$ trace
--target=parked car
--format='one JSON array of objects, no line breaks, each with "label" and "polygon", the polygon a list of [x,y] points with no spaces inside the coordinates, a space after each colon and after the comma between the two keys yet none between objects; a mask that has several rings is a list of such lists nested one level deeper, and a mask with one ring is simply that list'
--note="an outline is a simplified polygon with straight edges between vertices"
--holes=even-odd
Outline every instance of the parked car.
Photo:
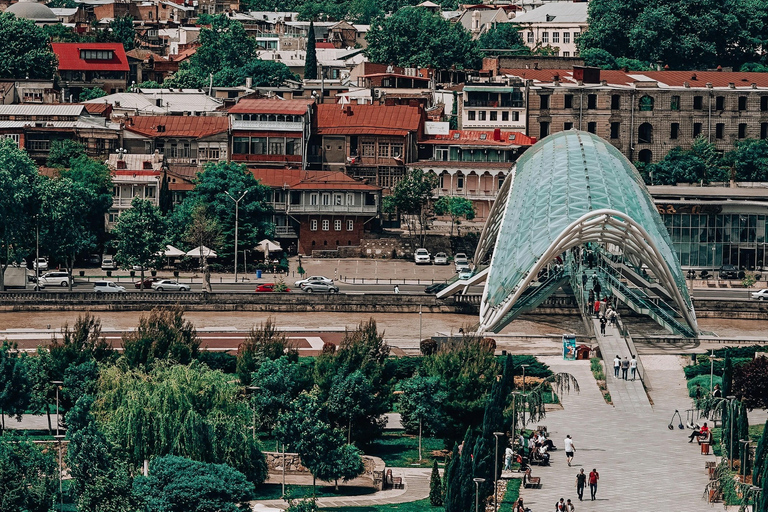
[{"label": "parked car", "polygon": [[433,263],[436,265],[447,265],[448,263],[448,257],[446,253],[442,252],[438,252],[434,257]]},{"label": "parked car", "polygon": [[329,293],[333,294],[339,292],[339,288],[331,284],[323,282],[312,282],[301,285],[301,288],[304,292],[309,293]]},{"label": "parked car", "polygon": [[[258,286],[255,291],[260,293],[271,292],[276,292],[275,287],[276,285],[273,283],[265,283]],[[292,291],[288,288],[286,288],[284,292],[287,292],[285,293]]]},{"label": "parked car", "polygon": [[768,289],[763,289],[758,291],[751,294],[752,299],[761,300],[768,300]]},{"label": "parked car", "polygon": [[152,283],[151,288],[157,291],[189,291],[191,286],[184,284],[180,283],[175,280],[160,280]]},{"label": "parked car", "polygon": [[42,275],[39,280],[39,285],[43,288],[47,286],[60,286],[65,287],[69,286],[70,282],[70,277],[68,273],[64,272],[55,271],[53,272],[48,272]]},{"label": "parked car", "polygon": [[123,293],[127,290],[123,286],[117,285],[111,281],[94,281],[94,292],[99,293]]},{"label": "parked car", "polygon": [[333,280],[323,276],[312,276],[307,278],[299,280],[294,283],[296,287],[300,288],[307,284],[312,283],[323,283],[327,285],[333,285]]},{"label": "parked car", "polygon": [[458,272],[459,276],[459,279],[464,280],[471,278],[473,274],[470,268],[466,267],[467,268],[463,268]]},{"label": "parked car", "polygon": [[734,265],[722,265],[719,270],[719,279],[737,279],[739,274],[739,269]]},{"label": "parked car", "polygon": [[429,252],[424,248],[418,248],[414,254],[414,260],[416,264],[431,264],[431,256]]},{"label": "parked car", "polygon": [[469,266],[469,262],[466,254],[461,252],[454,255],[454,262],[456,266],[462,265],[463,266]]},{"label": "parked car", "polygon": [[47,258],[42,257],[35,260],[33,262],[33,268],[42,271],[47,271],[49,268],[48,262]]},{"label": "parked car", "polygon": [[435,294],[441,291],[447,287],[449,283],[445,282],[438,282],[426,287],[425,289],[425,293],[430,294]]},{"label": "parked car", "polygon": [[[151,278],[146,278],[143,282],[143,287],[144,289],[148,289],[152,288],[152,284],[160,280],[156,277],[149,277]],[[136,282],[135,283],[135,288],[139,289],[142,288],[142,281],[140,280]]]},{"label": "parked car", "polygon": [[104,270],[117,270],[117,265],[115,261],[112,256],[109,256],[105,255],[102,260],[101,265],[101,269]]}]

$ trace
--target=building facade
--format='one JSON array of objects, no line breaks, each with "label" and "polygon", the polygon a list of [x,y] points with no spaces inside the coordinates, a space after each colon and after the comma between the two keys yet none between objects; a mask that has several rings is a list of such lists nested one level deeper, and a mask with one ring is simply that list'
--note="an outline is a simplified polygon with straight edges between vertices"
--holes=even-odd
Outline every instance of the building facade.
[{"label": "building facade", "polygon": [[126,91],[129,71],[129,65],[125,51],[121,43],[52,43],[51,46],[58,59],[58,73],[62,89],[62,99],[67,102],[77,101],[80,93],[83,89],[99,87],[109,94]]},{"label": "building facade", "polygon": [[162,154],[158,152],[150,154],[110,154],[106,162],[111,171],[113,184],[113,195],[112,204],[105,219],[107,230],[112,229],[117,221],[121,213],[130,208],[132,201],[136,197],[152,202],[155,206],[159,206],[159,194],[164,165],[164,159]]}]

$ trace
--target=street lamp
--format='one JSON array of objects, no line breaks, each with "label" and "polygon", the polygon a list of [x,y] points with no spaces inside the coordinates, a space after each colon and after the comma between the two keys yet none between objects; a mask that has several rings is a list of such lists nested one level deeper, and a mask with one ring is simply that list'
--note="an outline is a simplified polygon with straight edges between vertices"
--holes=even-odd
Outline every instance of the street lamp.
[{"label": "street lamp", "polygon": [[498,467],[499,463],[498,458],[499,438],[505,434],[502,432],[492,432],[495,437],[495,447],[494,484],[494,512],[498,511],[497,495],[498,497]]},{"label": "street lamp", "polygon": [[749,490],[752,491],[753,499],[752,512],[755,512],[757,509],[757,502],[759,493],[762,492],[762,488],[759,486],[753,485],[749,487]]},{"label": "street lamp", "polygon": [[743,445],[740,452],[741,455],[740,458],[743,462],[743,464],[740,464],[740,469],[739,474],[746,478],[745,466],[749,463],[749,445],[752,441],[748,439],[745,440],[741,439],[738,442]]},{"label": "street lamp", "polygon": [[248,189],[242,193],[238,199],[235,199],[227,190],[225,193],[235,204],[235,243],[234,252],[235,256],[234,263],[234,273],[235,283],[237,283],[237,267],[238,245],[238,231],[239,203],[245,196],[248,192]]},{"label": "street lamp", "polygon": [[486,479],[477,477],[472,480],[475,482],[476,488],[475,511],[475,512],[479,512],[479,485],[484,482],[486,481],[484,480]]},{"label": "street lamp", "polygon": [[711,365],[710,376],[710,393],[714,392],[713,391],[713,367],[715,358],[714,351],[712,348],[712,352],[708,357],[710,360]]},{"label": "street lamp", "polygon": [[49,381],[56,386],[56,435],[59,435],[59,386],[63,385],[63,381]]},{"label": "street lamp", "polygon": [[729,443],[728,448],[729,468],[732,472],[733,458],[733,435],[734,417],[732,409],[733,403],[736,399],[736,397],[732,395],[727,397],[729,412],[728,410],[729,428]]},{"label": "street lamp", "polygon": [[63,511],[63,477],[62,454],[62,442],[66,435],[58,435],[58,434],[53,437],[57,440],[58,446],[58,454],[59,476],[59,483],[60,505],[60,511]]},{"label": "street lamp", "polygon": [[[516,432],[515,434],[517,418],[516,413],[516,401],[517,397],[521,395],[522,393],[518,391],[514,391],[511,393],[513,396],[513,421],[512,425],[513,429],[512,434],[513,443],[516,435]],[[524,432],[524,425],[521,429],[521,433]],[[521,446],[521,449],[524,449],[526,447]]]},{"label": "street lamp", "polygon": [[530,364],[521,364],[523,375],[523,387],[522,392],[525,393],[525,371],[526,367],[530,366]]}]

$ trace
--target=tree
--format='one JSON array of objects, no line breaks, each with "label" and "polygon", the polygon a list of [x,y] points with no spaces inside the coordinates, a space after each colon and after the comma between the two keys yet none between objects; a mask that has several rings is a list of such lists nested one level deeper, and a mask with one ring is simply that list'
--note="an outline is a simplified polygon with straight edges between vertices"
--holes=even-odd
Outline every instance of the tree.
[{"label": "tree", "polygon": [[438,467],[437,459],[434,459],[430,480],[430,485],[429,498],[430,504],[434,507],[439,507],[443,506],[444,500],[443,501],[442,483]]},{"label": "tree", "polygon": [[[357,419],[367,419],[368,414],[372,407],[374,391],[371,384],[361,371],[357,370],[346,376],[340,374],[336,376],[329,392],[326,404],[330,417],[340,419],[345,417],[347,425],[347,443],[351,443],[351,434],[353,421]],[[336,420],[337,424],[342,422]]]},{"label": "tree", "polygon": [[225,464],[214,464],[201,462],[182,457],[170,455],[153,459],[150,463],[149,477],[139,476],[134,480],[134,494],[143,498],[145,512],[238,512],[246,506],[246,502],[254,497],[254,485],[240,472]]},{"label": "tree", "polygon": [[0,436],[0,510],[11,511],[48,512],[57,495],[58,483],[58,473],[55,458],[55,451],[49,448],[38,445],[20,435],[7,432]]},{"label": "tree", "polygon": [[253,387],[258,388],[252,395],[252,404],[256,418],[257,428],[264,432],[271,432],[274,428],[280,415],[291,402],[298,397],[299,393],[310,384],[305,373],[297,362],[292,360],[287,356],[282,356],[276,359],[266,359],[262,361],[258,368],[253,374],[251,383]]},{"label": "tree", "polygon": [[197,357],[201,342],[192,323],[184,319],[182,309],[178,306],[171,309],[164,309],[154,308],[148,316],[141,316],[137,329],[123,336],[123,357],[130,368],[150,369],[155,362],[161,360],[186,365]]},{"label": "tree", "polygon": [[467,220],[473,220],[476,214],[471,200],[463,197],[455,196],[441,196],[435,203],[434,210],[437,215],[449,215],[451,219],[450,236],[453,236],[453,230],[454,224],[459,225],[461,217]]},{"label": "tree", "polygon": [[5,431],[5,415],[14,416],[20,422],[22,414],[26,411],[31,399],[31,386],[27,356],[18,352],[16,344],[5,340],[0,347],[0,414],[2,421],[0,432]]},{"label": "tree", "polygon": [[730,357],[729,351],[726,350],[724,358],[723,368],[722,385],[722,396],[727,397],[733,394],[733,366],[732,361]]},{"label": "tree", "polygon": [[217,221],[209,216],[205,205],[201,204],[194,209],[191,221],[187,228],[186,235],[186,239],[189,243],[199,247],[200,253],[200,265],[204,272],[203,279],[203,290],[208,293],[212,292],[210,280],[210,270],[207,263],[208,253],[202,248],[213,249],[219,245],[221,238],[221,228]]},{"label": "tree", "polygon": [[388,213],[398,212],[399,214],[408,216],[406,220],[409,232],[412,237],[417,233],[416,226],[419,226],[420,245],[423,245],[426,230],[430,221],[432,211],[431,204],[434,190],[438,185],[438,178],[432,173],[427,173],[420,169],[412,169],[394,186],[390,195],[384,198],[383,210]]},{"label": "tree", "polygon": [[[34,216],[37,212],[37,204],[34,193],[35,185],[38,176],[37,167],[24,150],[20,148],[11,138],[0,139],[0,292],[5,290],[5,271],[12,262],[19,261],[28,255],[34,241]],[[0,12],[0,29],[1,27],[4,14]],[[0,45],[0,54],[3,51]]]},{"label": "tree", "polygon": [[730,178],[738,181],[751,181],[756,182],[768,180],[768,140],[756,139],[736,140],[734,149],[723,156],[723,166],[730,170]]},{"label": "tree", "polygon": [[140,265],[141,283],[142,290],[144,286],[145,269],[155,262],[165,247],[165,222],[158,207],[148,200],[144,200],[137,196],[133,198],[130,209],[121,214],[113,231],[116,260],[124,265],[131,266]]},{"label": "tree", "polygon": [[84,88],[80,93],[78,100],[82,102],[103,97],[107,95],[106,91],[98,87],[94,87],[92,88]]},{"label": "tree", "polygon": [[480,53],[476,43],[468,32],[459,24],[454,24],[437,14],[423,8],[407,6],[398,10],[389,17],[377,19],[371,26],[366,38],[368,45],[366,51],[370,61],[380,63],[392,63],[399,66],[410,67],[433,67],[439,69],[449,69],[454,66],[461,68],[477,68],[480,63]]},{"label": "tree", "polygon": [[270,316],[265,323],[251,329],[248,336],[238,348],[236,369],[242,385],[250,385],[254,373],[265,360],[276,360],[288,353],[294,361],[298,359],[298,353],[289,349],[284,332],[278,330],[274,320]]},{"label": "tree", "polygon": [[419,433],[419,460],[422,460],[422,433],[435,434],[443,430],[446,419],[442,404],[448,399],[448,394],[441,380],[437,377],[425,377],[418,374],[402,383],[400,400],[398,409],[401,414],[401,421],[407,433]]},{"label": "tree", "polygon": [[135,41],[136,35],[134,27],[134,18],[130,16],[119,16],[112,20],[109,24],[111,35],[114,41],[122,43],[126,52],[135,48]]},{"label": "tree", "polygon": [[317,79],[317,66],[316,43],[314,25],[313,21],[311,21],[309,27],[308,35],[307,39],[306,56],[304,72],[304,78],[310,80]]},{"label": "tree", "polygon": [[112,204],[113,185],[111,172],[108,166],[98,160],[81,155],[70,159],[69,168],[61,170],[60,174],[62,178],[68,178],[94,194],[93,200],[86,205],[88,209],[87,218],[89,229],[95,235],[97,244],[101,245],[106,240],[105,217]]},{"label": "tree", "polygon": [[482,50],[492,50],[496,49],[515,50],[515,55],[528,55],[532,52],[525,44],[520,33],[520,26],[514,23],[497,23],[489,30],[481,35],[478,39],[478,47]]},{"label": "tree", "polygon": [[68,139],[51,141],[50,151],[46,163],[47,167],[70,167],[72,160],[86,155],[86,148],[82,143]]},{"label": "tree", "polygon": [[732,390],[733,394],[740,397],[746,407],[750,410],[757,408],[768,408],[768,358],[764,357],[759,357],[739,366],[734,370]]},{"label": "tree", "polygon": [[0,16],[0,78],[15,79],[27,77],[34,79],[52,79],[57,67],[57,57],[53,52],[45,32],[32,21],[15,17],[12,13],[2,12]]}]

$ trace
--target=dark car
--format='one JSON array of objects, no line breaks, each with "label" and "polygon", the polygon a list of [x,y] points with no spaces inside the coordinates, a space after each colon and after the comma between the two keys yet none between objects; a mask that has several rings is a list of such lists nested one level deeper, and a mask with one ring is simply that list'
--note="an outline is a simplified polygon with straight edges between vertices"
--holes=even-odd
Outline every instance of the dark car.
[{"label": "dark car", "polygon": [[[265,283],[260,285],[254,290],[259,293],[272,292],[276,292],[275,287],[276,285],[273,283]],[[288,288],[287,288],[283,291],[286,292],[286,293],[292,291]]]},{"label": "dark car", "polygon": [[[148,290],[152,288],[152,283],[156,282],[160,279],[156,277],[152,277],[150,278],[146,278],[143,282],[144,286],[143,287],[144,289]],[[141,279],[135,283],[135,288],[138,289],[142,288],[142,283]]]},{"label": "dark car", "polygon": [[719,279],[737,279],[739,275],[739,270],[736,266],[732,265],[722,265],[719,270]]},{"label": "dark car", "polygon": [[443,282],[438,282],[440,283],[435,283],[425,288],[425,293],[430,294],[435,294],[441,291],[447,287],[449,283]]}]

